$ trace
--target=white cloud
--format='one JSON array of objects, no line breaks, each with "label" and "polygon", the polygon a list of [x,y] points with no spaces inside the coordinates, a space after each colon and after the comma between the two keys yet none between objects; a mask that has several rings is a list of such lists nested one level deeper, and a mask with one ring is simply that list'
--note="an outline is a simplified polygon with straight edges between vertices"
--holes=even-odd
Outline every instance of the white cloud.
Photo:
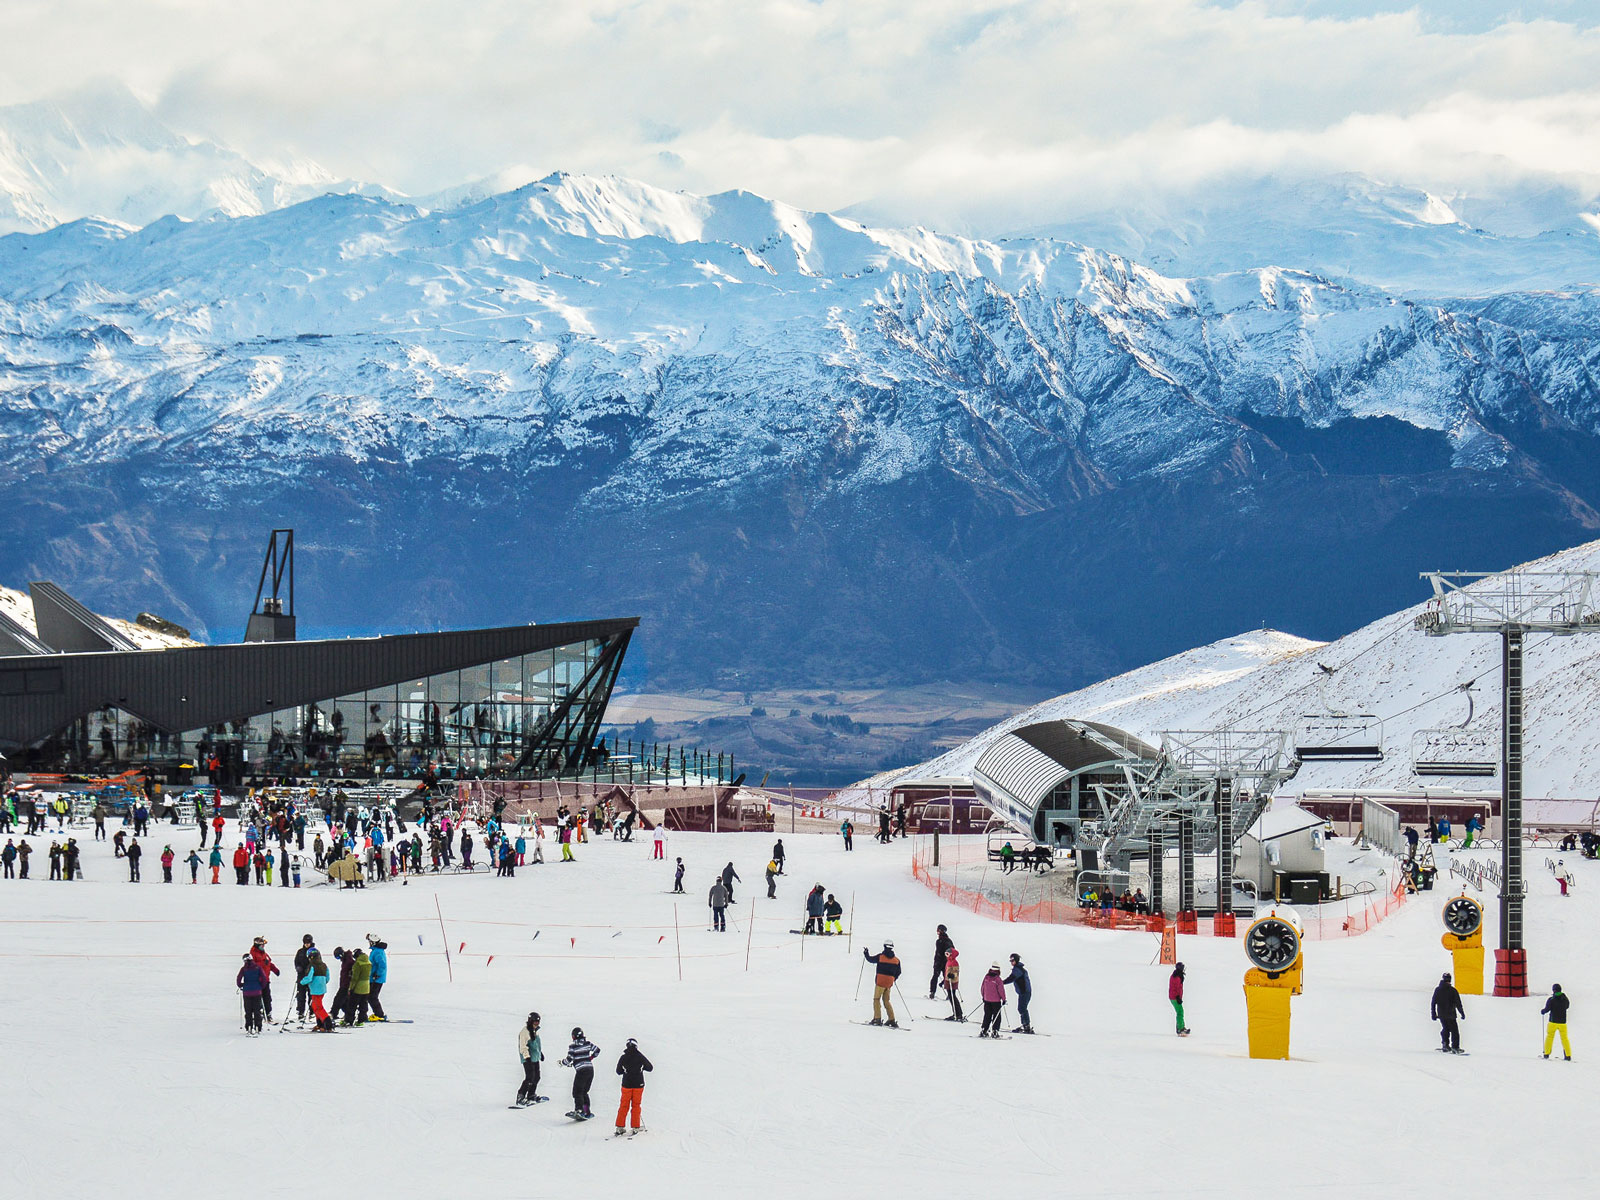
[{"label": "white cloud", "polygon": [[1600,173],[1600,6],[1555,0],[1511,6],[1467,0],[1401,5],[1310,0],[1208,4],[1192,0],[603,0],[464,0],[448,5],[410,0],[223,4],[198,0],[147,0],[137,5],[76,0],[11,0],[0,15],[0,103],[29,99],[109,74],[153,100],[170,123],[269,160],[306,154],[340,176],[368,178],[419,194],[522,163],[536,170],[610,171],[701,191],[741,186],[825,209],[865,200],[900,219],[965,224],[1058,217],[1084,206],[1235,172],[1356,170],[1428,187],[1460,189],[1534,177],[1592,189]]}]

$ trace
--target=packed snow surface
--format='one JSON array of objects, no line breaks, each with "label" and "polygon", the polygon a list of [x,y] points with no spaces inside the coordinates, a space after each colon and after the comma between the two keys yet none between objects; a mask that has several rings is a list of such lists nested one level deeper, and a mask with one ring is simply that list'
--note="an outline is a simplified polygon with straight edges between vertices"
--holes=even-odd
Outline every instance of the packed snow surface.
[{"label": "packed snow surface", "polygon": [[[1573,862],[1579,884],[1564,902],[1533,851],[1528,933],[1534,990],[1558,980],[1572,993],[1576,1062],[1540,1060],[1540,999],[1465,998],[1464,1059],[1439,1054],[1428,994],[1450,959],[1439,946],[1441,890],[1426,894],[1366,936],[1308,947],[1305,994],[1294,1000],[1292,1062],[1250,1061],[1240,983],[1247,964],[1236,942],[1204,936],[1180,938],[1192,1038],[1178,1040],[1152,935],[992,923],[946,906],[909,876],[909,842],[843,851],[836,836],[786,836],[790,867],[771,903],[759,879],[773,839],[759,835],[674,835],[657,863],[647,841],[579,845],[576,864],[524,868],[513,881],[452,875],[345,891],[162,885],[156,856],[170,828],[157,826],[138,886],[105,844],[88,846],[83,883],[48,883],[42,847],[32,881],[0,880],[0,997],[9,1015],[0,1046],[7,1091],[8,1196],[210,1196],[237,1188],[272,1196],[879,1196],[979,1194],[1222,1197],[1260,1186],[1337,1194],[1405,1188],[1462,1197],[1582,1192],[1591,1170],[1587,1125],[1600,1091],[1591,1012],[1600,977],[1587,937],[1600,916],[1595,863]],[[408,1022],[325,1036],[292,1031],[245,1039],[233,977],[255,934],[285,968],[305,931],[325,953],[377,932],[391,947],[385,1007]],[[1046,1037],[981,1042],[974,1026],[925,1019],[943,1006],[925,998],[935,925],[946,922],[964,957],[964,990],[971,1001],[988,962],[1020,952],[1034,977],[1033,1023]],[[896,940],[909,1033],[868,1028],[870,979],[855,1000],[863,943],[875,949]],[[644,1094],[645,1135],[612,1143],[617,1054],[633,1036],[655,1065]],[[602,1048],[590,1124],[564,1119],[572,1074],[556,1064],[575,1024]],[[520,1079],[515,1035],[530,1009],[544,1016],[546,1105],[508,1111]],[[854,912],[851,940],[793,937],[804,892],[819,880]],[[708,932],[704,899],[714,871],[731,859],[744,879],[727,934]],[[689,864],[687,896],[670,895],[673,858]],[[1457,1135],[1490,1124],[1503,1154]],[[277,979],[275,1014],[282,1017],[291,989]],[[187,827],[171,843],[181,857],[194,842]],[[681,929],[683,979],[678,980],[674,904]]]}]

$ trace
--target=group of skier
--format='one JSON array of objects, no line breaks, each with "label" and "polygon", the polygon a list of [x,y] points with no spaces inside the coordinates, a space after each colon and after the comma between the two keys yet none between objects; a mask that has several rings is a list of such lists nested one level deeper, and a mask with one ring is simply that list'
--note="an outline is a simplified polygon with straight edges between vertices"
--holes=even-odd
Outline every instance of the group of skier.
[{"label": "group of skier", "polygon": [[[634,1136],[641,1132],[642,1098],[645,1084],[644,1073],[653,1071],[653,1064],[639,1049],[635,1039],[629,1038],[616,1066],[616,1074],[621,1077],[621,1095],[613,1136],[621,1136],[630,1130]],[[595,1062],[601,1054],[600,1047],[587,1039],[581,1027],[573,1027],[568,1048],[560,1063],[574,1070],[572,1090],[573,1108],[565,1114],[574,1121],[593,1119],[591,1095]],[[518,1034],[518,1053],[523,1072],[523,1079],[512,1107],[522,1108],[546,1101],[548,1097],[538,1094],[542,1063],[545,1059],[540,1035],[541,1019],[539,1012],[530,1012]]]},{"label": "group of skier", "polygon": [[[1453,984],[1451,973],[1445,972],[1432,994],[1430,1004],[1430,1018],[1440,1024],[1441,1053],[1465,1054],[1460,1045],[1459,1021],[1465,1019],[1466,1013],[1460,994]],[[1550,1059],[1554,1041],[1559,1036],[1565,1061],[1571,1061],[1572,1057],[1567,1025],[1570,998],[1558,982],[1554,985],[1540,1013],[1546,1018],[1542,1057]]]},{"label": "group of skier", "polygon": [[[366,934],[367,948],[348,951],[337,946],[331,955],[339,967],[337,983],[310,933],[306,933],[294,957],[296,1018],[303,1029],[310,1011],[312,1032],[333,1033],[336,1019],[342,1015],[344,1027],[388,1021],[380,999],[387,977],[387,943],[375,934]],[[272,978],[282,973],[268,953],[266,937],[257,936],[236,975],[236,985],[242,999],[246,1035],[258,1036],[265,1025],[273,1022]],[[332,1008],[324,1006],[330,987],[334,988]]]}]

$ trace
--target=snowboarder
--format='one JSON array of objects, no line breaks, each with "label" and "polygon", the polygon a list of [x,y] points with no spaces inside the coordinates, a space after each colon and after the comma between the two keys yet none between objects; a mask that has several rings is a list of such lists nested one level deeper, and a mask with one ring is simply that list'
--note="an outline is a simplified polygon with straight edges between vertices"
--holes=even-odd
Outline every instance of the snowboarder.
[{"label": "snowboarder", "polygon": [[1184,985],[1186,974],[1184,963],[1178,962],[1169,978],[1169,1001],[1174,1009],[1176,1021],[1176,1031],[1178,1036],[1188,1036],[1190,1031],[1186,1025],[1183,1007]]},{"label": "snowboarder", "polygon": [[954,945],[945,925],[939,924],[936,928],[936,943],[934,949],[933,968],[929,989],[929,999],[935,999],[938,987],[944,982],[945,962],[947,955]]},{"label": "snowboarder", "polygon": [[1458,991],[1453,987],[1450,973],[1444,973],[1439,984],[1434,990],[1431,1001],[1431,1019],[1439,1021],[1441,1026],[1441,1052],[1462,1054],[1457,1018],[1464,1019],[1465,1013]]},{"label": "snowboarder", "polygon": [[1009,956],[1011,971],[1001,982],[1012,986],[1018,1005],[1020,1025],[1014,1032],[1033,1034],[1029,1015],[1029,1005],[1031,998],[1031,981],[1028,971],[1018,955],[1014,953]]},{"label": "snowboarder", "polygon": [[827,897],[824,907],[824,914],[826,921],[825,933],[831,935],[839,935],[843,933],[842,920],[843,911],[842,906],[830,892]]},{"label": "snowboarder", "polygon": [[951,1014],[946,1020],[964,1023],[966,1019],[959,997],[959,951],[952,945],[945,956],[943,982],[951,1008]]},{"label": "snowboarder", "polygon": [[571,1034],[571,1044],[561,1064],[575,1069],[572,1091],[573,1099],[573,1110],[566,1115],[576,1119],[590,1119],[593,1115],[590,1105],[590,1089],[593,1078],[593,1062],[601,1052],[600,1048],[587,1040],[581,1028],[574,1027]]},{"label": "snowboarder", "polygon": [[[872,1025],[883,1025],[898,1028],[896,1017],[891,998],[891,992],[901,971],[900,962],[893,952],[893,941],[885,941],[881,953],[873,956],[864,947],[863,954],[867,962],[875,964],[876,969],[873,999],[873,1014]],[[884,1010],[889,1014],[886,1022],[881,1018]]]},{"label": "snowboarder", "polygon": [[764,872],[767,886],[767,895],[768,899],[776,898],[776,878],[779,872],[777,863],[775,859],[769,861]]},{"label": "snowboarder", "polygon": [[980,986],[980,994],[984,1008],[983,1024],[979,1037],[999,1037],[1001,1033],[1000,1027],[1005,998],[1004,984],[1001,975],[1001,965],[997,961],[992,963]]},{"label": "snowboarder", "polygon": [[737,902],[734,895],[733,883],[737,881],[742,882],[730,861],[724,868],[721,874],[721,881],[726,892],[727,901],[730,905]]},{"label": "snowboarder", "polygon": [[518,1052],[525,1076],[516,1097],[515,1105],[524,1107],[547,1099],[538,1095],[537,1090],[540,1078],[540,1064],[544,1059],[539,1031],[541,1019],[537,1012],[530,1012],[518,1035]]},{"label": "snowboarder", "polygon": [[806,904],[806,920],[803,932],[807,934],[824,934],[824,917],[826,906],[823,886],[819,883],[808,894]]},{"label": "snowboarder", "polygon": [[726,931],[726,922],[725,911],[728,899],[727,892],[720,877],[714,881],[708,895],[708,904],[712,910],[713,924],[713,929],[717,931]]},{"label": "snowboarder", "polygon": [[1543,1058],[1549,1059],[1555,1038],[1559,1032],[1565,1060],[1571,1061],[1570,1045],[1567,1030],[1567,1016],[1569,1004],[1569,998],[1563,991],[1560,984],[1554,984],[1549,998],[1541,1011],[1548,1016],[1543,1049]]},{"label": "snowboarder", "polygon": [[676,861],[674,880],[674,894],[682,894],[686,891],[683,886],[683,879],[685,871],[685,867],[682,858],[678,857]]},{"label": "snowboarder", "polygon": [[782,841],[780,837],[775,843],[772,854],[772,859],[776,864],[778,869],[777,872],[780,875],[784,874],[784,868],[786,852]]},{"label": "snowboarder", "polygon": [[644,1072],[653,1071],[653,1066],[638,1048],[636,1040],[630,1037],[616,1067],[616,1073],[622,1077],[621,1098],[617,1115],[614,1136],[622,1136],[624,1132],[624,1119],[631,1114],[631,1127],[635,1136],[640,1130],[642,1093],[644,1089]]},{"label": "snowboarder", "polygon": [[366,937],[369,947],[368,954],[371,966],[370,987],[368,1002],[370,1009],[369,1021],[386,1022],[386,1016],[380,1001],[380,994],[387,977],[387,944],[375,935],[369,933]]},{"label": "snowboarder", "polygon": [[236,985],[243,994],[245,1029],[248,1035],[258,1035],[262,1028],[262,997],[265,984],[265,974],[250,954],[244,954],[242,965],[236,976]]}]

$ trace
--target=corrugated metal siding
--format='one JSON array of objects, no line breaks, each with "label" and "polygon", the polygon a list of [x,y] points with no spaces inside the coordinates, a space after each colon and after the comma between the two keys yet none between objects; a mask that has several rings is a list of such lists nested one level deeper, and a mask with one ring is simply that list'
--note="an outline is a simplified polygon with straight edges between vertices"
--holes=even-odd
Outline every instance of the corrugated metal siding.
[{"label": "corrugated metal siding", "polygon": [[[325,641],[236,644],[175,649],[0,658],[0,744],[29,744],[56,732],[78,717],[112,704],[170,731],[182,731],[320,700],[588,640],[604,639],[637,628],[638,618],[619,619]],[[41,667],[60,671],[59,690],[41,691]]]},{"label": "corrugated metal siding", "polygon": [[1019,801],[1031,808],[1071,773],[1068,768],[1009,732],[987,751],[976,765],[976,770]]}]

